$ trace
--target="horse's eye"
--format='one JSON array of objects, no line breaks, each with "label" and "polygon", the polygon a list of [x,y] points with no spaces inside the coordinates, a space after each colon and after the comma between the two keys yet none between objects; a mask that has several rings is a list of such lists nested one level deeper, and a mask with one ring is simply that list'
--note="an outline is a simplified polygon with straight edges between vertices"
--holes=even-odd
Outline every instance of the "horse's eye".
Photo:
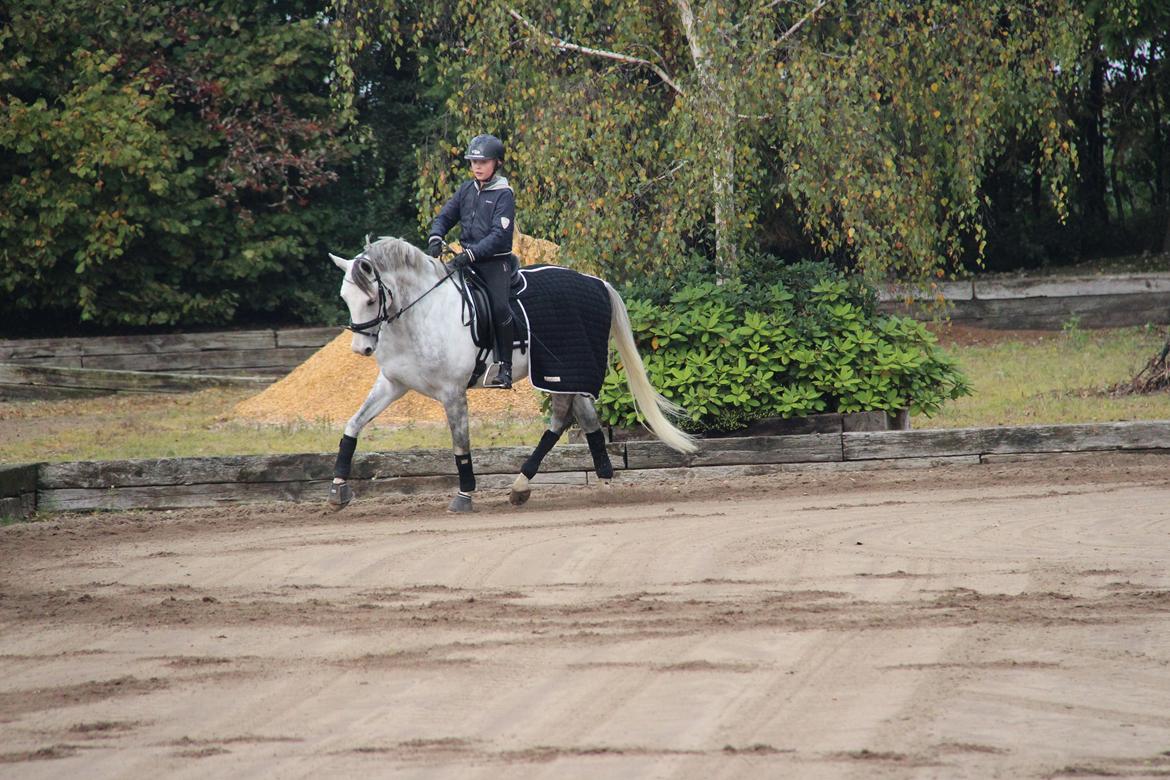
[{"label": "horse's eye", "polygon": [[377,302],[372,297],[367,299],[368,306],[369,305],[373,305]]}]

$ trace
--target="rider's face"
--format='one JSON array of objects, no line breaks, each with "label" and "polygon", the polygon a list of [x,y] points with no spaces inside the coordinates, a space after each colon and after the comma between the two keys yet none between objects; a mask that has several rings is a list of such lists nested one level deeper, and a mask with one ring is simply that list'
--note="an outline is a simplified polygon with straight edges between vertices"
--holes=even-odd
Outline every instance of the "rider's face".
[{"label": "rider's face", "polygon": [[493,176],[498,163],[494,160],[470,160],[471,171],[474,178],[481,183],[489,181]]}]

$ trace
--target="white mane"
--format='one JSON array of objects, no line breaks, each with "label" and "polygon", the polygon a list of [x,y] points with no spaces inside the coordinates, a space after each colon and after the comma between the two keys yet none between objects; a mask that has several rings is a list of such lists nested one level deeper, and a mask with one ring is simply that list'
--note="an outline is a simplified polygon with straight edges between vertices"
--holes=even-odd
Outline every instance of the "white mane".
[{"label": "white mane", "polygon": [[362,255],[371,261],[380,272],[392,272],[399,269],[407,269],[419,272],[430,271],[441,276],[444,272],[443,265],[409,242],[402,238],[385,236],[372,243],[367,243]]}]

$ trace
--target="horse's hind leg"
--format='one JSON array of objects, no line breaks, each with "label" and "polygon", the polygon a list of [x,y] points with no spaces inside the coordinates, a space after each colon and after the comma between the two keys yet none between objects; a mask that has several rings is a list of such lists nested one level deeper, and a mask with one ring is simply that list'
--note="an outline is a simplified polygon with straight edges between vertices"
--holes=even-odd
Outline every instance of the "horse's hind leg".
[{"label": "horse's hind leg", "polygon": [[471,512],[473,508],[471,495],[475,490],[476,484],[470,450],[469,417],[467,400],[465,391],[461,388],[457,394],[443,402],[452,438],[455,461],[459,477],[459,491],[449,504],[448,512]]},{"label": "horse's hind leg", "polygon": [[365,401],[356,413],[346,424],[344,434],[339,444],[339,450],[335,465],[335,476],[329,492],[328,503],[337,509],[345,507],[353,498],[353,493],[348,483],[358,436],[363,428],[394,401],[407,392],[404,386],[379,374]]},{"label": "horse's hind leg", "polygon": [[571,421],[574,396],[554,393],[551,397],[549,428],[544,433],[537,446],[521,468],[521,472],[513,483],[509,499],[512,504],[518,506],[523,505],[530,497],[530,481],[538,471],[542,460],[557,442]]},{"label": "horse's hind leg", "polygon": [[613,466],[607,450],[601,424],[592,400],[585,396],[577,396],[574,401],[573,408],[578,423],[585,434],[593,460],[597,476],[607,484],[614,476]]}]

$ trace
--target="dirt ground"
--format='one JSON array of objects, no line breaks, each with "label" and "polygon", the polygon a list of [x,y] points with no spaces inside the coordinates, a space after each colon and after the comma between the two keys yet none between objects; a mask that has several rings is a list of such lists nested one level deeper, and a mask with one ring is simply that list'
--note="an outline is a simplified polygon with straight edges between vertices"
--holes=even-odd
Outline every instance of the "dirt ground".
[{"label": "dirt ground", "polygon": [[0,777],[443,777],[456,778],[1005,777],[1169,776],[1170,772],[1170,470],[1165,455],[1093,456],[994,465],[851,473],[805,472],[745,480],[538,489],[527,507],[513,511],[502,494],[481,495],[477,514],[451,517],[441,496],[359,501],[340,514],[300,505],[79,516],[0,528]]}]

